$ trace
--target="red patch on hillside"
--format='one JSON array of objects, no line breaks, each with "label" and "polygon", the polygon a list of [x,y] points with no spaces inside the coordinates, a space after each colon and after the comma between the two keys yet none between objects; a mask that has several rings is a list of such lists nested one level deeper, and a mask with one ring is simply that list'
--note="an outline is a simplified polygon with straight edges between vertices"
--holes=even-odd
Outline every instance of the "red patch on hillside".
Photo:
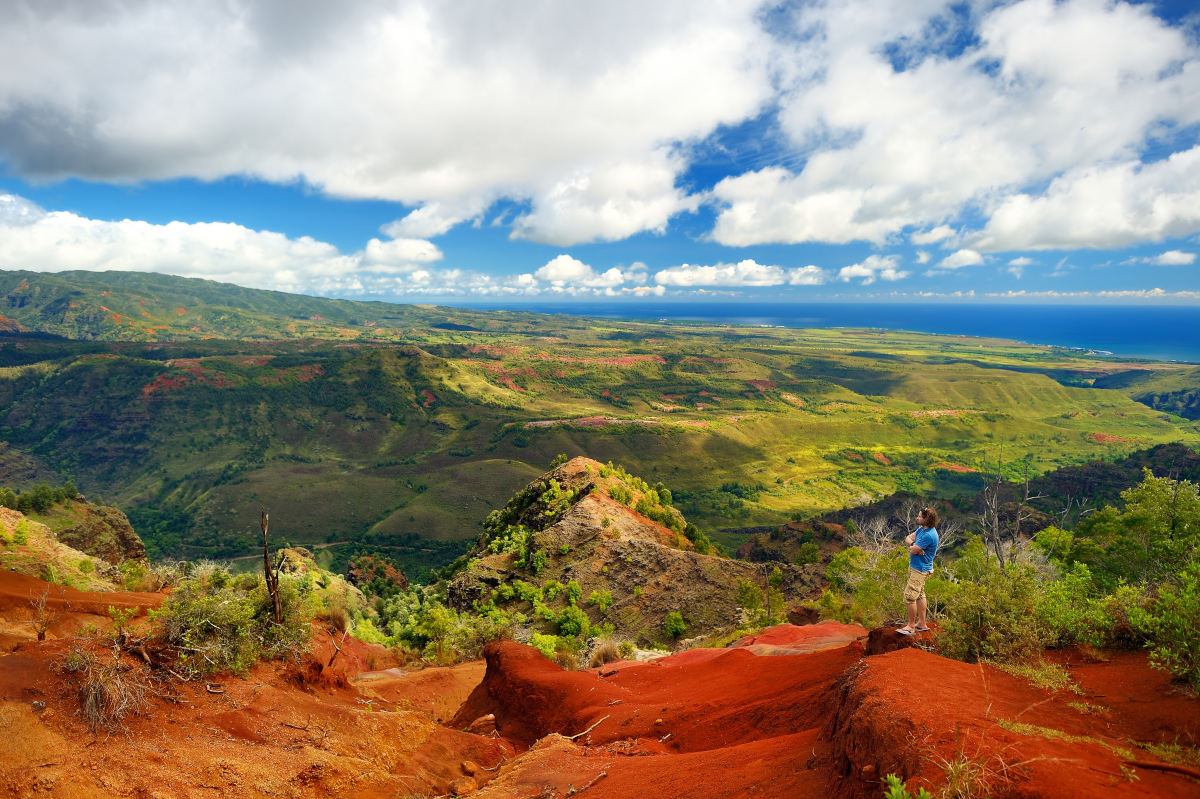
[{"label": "red patch on hillside", "polygon": [[183,358],[167,361],[165,365],[177,371],[162,374],[142,388],[142,396],[147,397],[157,394],[164,394],[191,385],[205,385],[220,389],[235,387],[244,381],[235,375],[233,380],[229,375],[204,366],[198,358]]},{"label": "red patch on hillside", "polygon": [[605,389],[600,392],[600,396],[602,397],[609,398],[612,396],[610,391],[609,389]]},{"label": "red patch on hillside", "polygon": [[864,462],[865,458],[861,455],[855,452],[850,452],[848,451],[843,453],[845,457],[851,460],[859,462]]},{"label": "red patch on hillside", "polygon": [[187,313],[187,309],[181,306],[174,309],[174,313],[177,315],[183,315]]},{"label": "red patch on hillside", "polygon": [[424,398],[423,407],[428,408],[435,402],[437,401],[436,395],[428,388],[425,388],[420,391]]},{"label": "red patch on hillside", "polygon": [[769,380],[748,380],[747,383],[751,386],[760,391],[766,391],[776,387],[776,383]]},{"label": "red patch on hillside", "polygon": [[879,463],[886,466],[889,466],[893,463],[882,453],[875,452],[877,453],[873,453],[873,458]]},{"label": "red patch on hillside", "polygon": [[1119,436],[1094,432],[1088,434],[1088,438],[1092,441],[1099,444],[1116,443],[1133,443],[1135,439]]},{"label": "red patch on hillside", "polygon": [[931,465],[928,469],[932,470],[937,469],[960,473],[979,473],[979,469],[974,468],[963,465],[944,462],[939,462]]}]

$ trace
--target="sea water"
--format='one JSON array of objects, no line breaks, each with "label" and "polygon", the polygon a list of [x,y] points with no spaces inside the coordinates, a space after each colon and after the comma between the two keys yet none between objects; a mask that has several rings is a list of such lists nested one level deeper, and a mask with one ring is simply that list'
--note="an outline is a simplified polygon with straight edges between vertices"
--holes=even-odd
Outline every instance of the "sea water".
[{"label": "sea water", "polygon": [[671,302],[661,301],[617,302],[498,303],[469,303],[470,307],[481,309],[502,309],[632,320],[665,320],[795,328],[862,327],[1009,339],[1028,343],[1068,347],[1121,357],[1195,362],[1200,363],[1200,306],[1121,306],[958,304]]}]

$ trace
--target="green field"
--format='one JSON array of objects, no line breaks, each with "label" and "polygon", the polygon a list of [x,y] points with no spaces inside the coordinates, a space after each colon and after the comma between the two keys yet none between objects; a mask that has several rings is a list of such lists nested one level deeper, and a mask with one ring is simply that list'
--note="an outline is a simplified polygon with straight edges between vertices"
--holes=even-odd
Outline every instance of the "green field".
[{"label": "green field", "polygon": [[[34,277],[0,273],[8,282],[10,310],[26,297],[13,319],[28,334],[0,338],[0,483],[71,477],[83,492],[125,508],[155,554],[228,557],[252,553],[260,504],[269,507],[277,534],[293,543],[329,544],[327,558],[364,540],[381,547],[473,539],[482,518],[562,453],[620,462],[648,480],[668,484],[687,518],[708,532],[770,524],[859,504],[904,488],[934,495],[970,491],[999,466],[1010,478],[1123,454],[1162,442],[1200,443],[1200,424],[1159,407],[1147,386],[1170,386],[1170,399],[1200,386],[1195,366],[1124,361],[999,340],[846,329],[796,331],[707,325],[627,323],[573,317],[330,301],[237,289],[225,297],[217,284],[154,276],[108,276],[110,283],[37,283]],[[110,310],[107,326],[86,341],[39,338],[33,332],[82,335],[79,318],[105,319],[98,305]],[[200,324],[156,331],[167,341],[145,342],[164,315],[181,306]]]}]

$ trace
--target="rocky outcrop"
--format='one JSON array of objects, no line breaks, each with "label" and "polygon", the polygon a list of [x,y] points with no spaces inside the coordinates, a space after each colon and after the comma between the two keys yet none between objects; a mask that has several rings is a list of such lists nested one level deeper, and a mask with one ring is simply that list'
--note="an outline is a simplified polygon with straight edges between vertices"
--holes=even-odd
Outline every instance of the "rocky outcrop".
[{"label": "rocky outcrop", "polygon": [[[544,552],[545,562],[535,574],[528,565],[519,567],[520,554],[490,553],[486,539],[478,546],[471,566],[452,580],[448,587],[448,602],[461,610],[489,601],[497,590],[518,580],[536,584],[577,582],[582,590],[580,605],[594,625],[611,624],[618,635],[647,643],[663,642],[663,622],[670,612],[681,613],[689,637],[738,624],[741,612],[738,603],[739,581],[749,581],[765,593],[770,574],[777,566],[782,572],[781,592],[787,601],[808,594],[818,582],[817,566],[797,567],[787,564],[747,562],[697,553],[688,537],[636,511],[645,492],[614,474],[604,465],[586,458],[574,458],[530,484],[504,511],[507,518],[531,528],[528,552]],[[547,491],[572,498],[551,508],[536,499]],[[655,507],[650,511],[670,522],[674,509]]]},{"label": "rocky outcrop", "polygon": [[69,521],[69,526],[57,530],[57,537],[62,543],[116,565],[129,560],[146,562],[146,551],[143,542],[133,529],[126,515],[117,508],[78,501],[71,503],[70,513],[74,518]]}]

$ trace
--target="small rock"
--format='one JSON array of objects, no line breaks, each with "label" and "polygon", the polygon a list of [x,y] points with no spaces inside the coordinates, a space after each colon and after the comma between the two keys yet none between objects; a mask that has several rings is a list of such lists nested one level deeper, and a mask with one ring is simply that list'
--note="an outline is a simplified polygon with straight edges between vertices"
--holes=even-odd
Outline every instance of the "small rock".
[{"label": "small rock", "polygon": [[874,774],[875,770],[875,765],[869,764],[865,765],[861,768],[861,772],[864,777],[869,777]]},{"label": "small rock", "polygon": [[45,710],[47,704],[43,701],[33,701],[31,704],[32,711],[36,713],[40,713]]},{"label": "small rock", "polygon": [[474,776],[479,770],[479,766],[471,761],[463,761],[460,767],[465,774],[469,776]]},{"label": "small rock", "polygon": [[654,721],[654,725],[657,726],[664,724],[664,720],[662,718],[658,718]]}]

